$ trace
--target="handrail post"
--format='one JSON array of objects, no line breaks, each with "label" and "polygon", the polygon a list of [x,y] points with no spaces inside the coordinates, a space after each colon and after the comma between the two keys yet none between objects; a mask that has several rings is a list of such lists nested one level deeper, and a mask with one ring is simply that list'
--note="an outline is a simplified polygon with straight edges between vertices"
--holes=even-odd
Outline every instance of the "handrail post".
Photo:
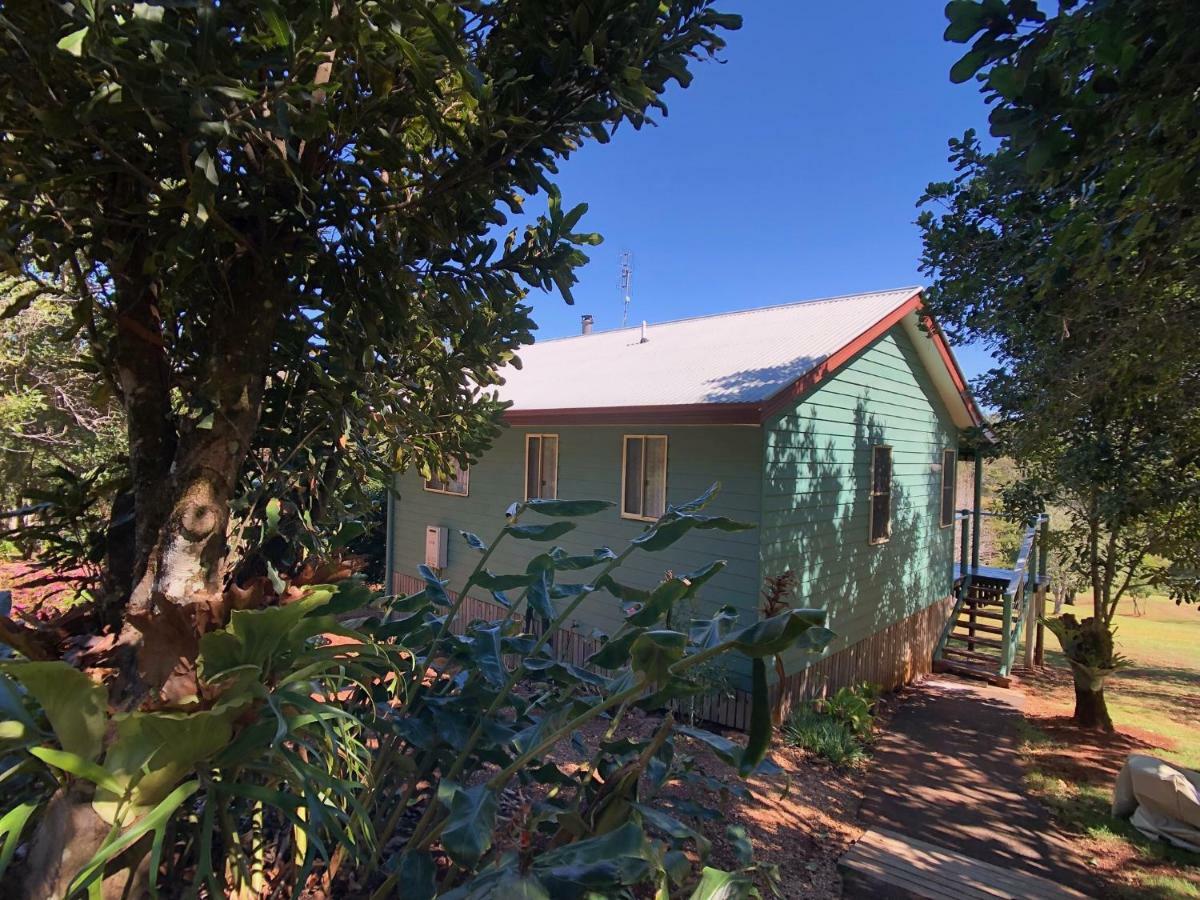
[{"label": "handrail post", "polygon": [[1038,540],[1038,572],[1039,578],[1044,578],[1048,572],[1048,558],[1049,514],[1043,513],[1040,517],[1040,532]]},{"label": "handrail post", "polygon": [[970,525],[969,510],[963,508],[960,512],[962,520],[961,527],[960,566],[960,575],[965,581],[970,579],[972,573],[968,565],[969,559],[968,555],[969,549],[969,533]]},{"label": "handrail post", "polygon": [[1034,656],[1034,665],[1041,667],[1044,662],[1044,633],[1045,629],[1042,621],[1045,611],[1046,599],[1049,587],[1048,577],[1049,530],[1049,517],[1048,513],[1042,513],[1039,542],[1038,573],[1039,577],[1036,595],[1036,630]]},{"label": "handrail post", "polygon": [[1012,635],[1013,603],[1015,591],[1006,590],[1004,595],[1003,610],[1003,637],[1001,669],[1000,675],[1006,678],[1010,674],[1012,665],[1013,651]]},{"label": "handrail post", "polygon": [[982,485],[983,473],[983,464],[982,453],[977,449],[974,460],[973,497],[973,528],[971,562],[972,571],[978,570],[980,562]]}]

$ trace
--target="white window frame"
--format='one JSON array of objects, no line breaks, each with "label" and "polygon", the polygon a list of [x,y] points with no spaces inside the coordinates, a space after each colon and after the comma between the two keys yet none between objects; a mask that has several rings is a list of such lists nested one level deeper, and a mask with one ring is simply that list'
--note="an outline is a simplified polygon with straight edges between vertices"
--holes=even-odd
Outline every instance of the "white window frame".
[{"label": "white window frame", "polygon": [[[426,479],[423,483],[423,488],[426,492],[457,497],[469,497],[470,466],[462,467],[457,460],[452,458],[451,464],[456,474],[452,480],[462,484],[463,491],[455,491],[447,489],[450,483],[449,481],[440,481],[436,479]],[[446,488],[435,487],[439,484],[445,484]]]},{"label": "white window frame", "polygon": [[[941,489],[939,495],[939,528],[953,527],[955,521],[957,494],[957,449],[947,448],[942,451],[942,476]],[[947,479],[950,479],[950,493],[949,516],[947,521],[946,496]]]},{"label": "white window frame", "polygon": [[[558,433],[527,433],[525,437],[525,465],[524,470],[525,492],[525,499],[557,499],[557,487],[559,468],[559,459],[560,439]],[[542,465],[544,458],[544,450],[547,438],[554,441],[554,478],[547,494],[530,495],[529,488],[530,447],[533,439],[539,439],[538,470],[537,482],[540,486],[544,481],[542,477]]]},{"label": "white window frame", "polygon": [[[650,516],[643,514],[646,507],[646,494],[645,441],[648,439],[663,441],[662,506],[665,512],[667,501],[669,469],[669,442],[667,434],[625,434],[623,438],[621,450],[621,474],[620,517],[628,520],[653,522],[657,520],[658,516]],[[639,440],[643,442],[642,459],[642,485],[640,511],[634,512],[626,510],[628,444],[630,440]]]},{"label": "white window frame", "polygon": [[[872,448],[871,462],[869,474],[868,513],[868,537],[870,545],[880,545],[888,543],[891,537],[893,488],[894,472],[894,457],[891,446],[886,444],[874,444]],[[877,496],[888,496],[888,511],[886,531],[882,537],[875,537],[875,501]],[[880,451],[886,451],[888,455],[888,482],[886,491],[877,491],[875,485],[875,477],[878,455]]]}]

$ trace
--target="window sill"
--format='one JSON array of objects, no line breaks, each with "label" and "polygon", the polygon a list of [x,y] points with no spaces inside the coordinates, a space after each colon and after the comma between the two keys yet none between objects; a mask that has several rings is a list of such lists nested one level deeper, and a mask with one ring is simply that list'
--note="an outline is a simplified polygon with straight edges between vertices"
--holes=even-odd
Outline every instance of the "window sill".
[{"label": "window sill", "polygon": [[619,517],[622,519],[631,521],[648,522],[654,522],[658,521],[658,517],[651,517],[632,514],[621,512]]}]

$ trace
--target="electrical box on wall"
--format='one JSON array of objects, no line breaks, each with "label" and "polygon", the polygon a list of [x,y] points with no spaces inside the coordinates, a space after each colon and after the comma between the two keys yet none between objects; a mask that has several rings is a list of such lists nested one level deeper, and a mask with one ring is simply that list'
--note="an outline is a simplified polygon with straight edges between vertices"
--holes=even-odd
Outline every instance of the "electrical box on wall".
[{"label": "electrical box on wall", "polygon": [[447,528],[442,526],[426,525],[425,552],[425,565],[431,568],[442,570],[447,567]]}]

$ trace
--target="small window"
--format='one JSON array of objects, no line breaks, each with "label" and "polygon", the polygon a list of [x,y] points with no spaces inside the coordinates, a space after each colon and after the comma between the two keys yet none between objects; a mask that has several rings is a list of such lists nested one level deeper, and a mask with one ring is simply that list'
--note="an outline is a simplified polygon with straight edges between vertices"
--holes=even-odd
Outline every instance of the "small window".
[{"label": "small window", "polygon": [[663,515],[666,505],[667,463],[667,437],[651,435],[625,435],[624,439],[622,479],[622,517],[643,520],[653,520]]},{"label": "small window", "polygon": [[870,504],[870,543],[879,544],[888,541],[890,537],[891,494],[892,488],[892,452],[890,447],[885,445],[877,445],[872,448],[872,462]]},{"label": "small window", "polygon": [[558,448],[558,436],[553,434],[528,434],[526,438],[526,499],[557,499]]},{"label": "small window", "polygon": [[955,510],[957,471],[957,458],[956,451],[948,449],[943,451],[942,458],[942,473],[940,519],[940,527],[946,527],[952,526],[954,522]]},{"label": "small window", "polygon": [[424,490],[431,492],[464,496],[468,495],[469,475],[469,468],[462,468],[457,460],[451,459],[451,474],[448,480],[436,478],[427,479],[424,484]]}]

